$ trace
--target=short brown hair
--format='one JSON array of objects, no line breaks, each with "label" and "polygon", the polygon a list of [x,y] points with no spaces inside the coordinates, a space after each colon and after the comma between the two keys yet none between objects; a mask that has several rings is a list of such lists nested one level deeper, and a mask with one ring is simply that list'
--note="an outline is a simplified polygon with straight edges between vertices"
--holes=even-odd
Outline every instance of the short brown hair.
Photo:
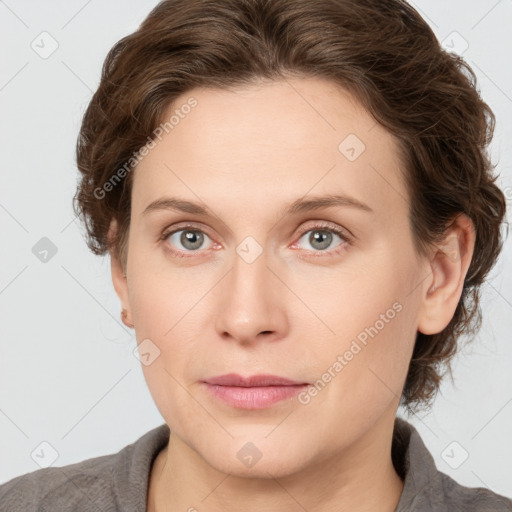
[{"label": "short brown hair", "polygon": [[[289,76],[326,78],[344,87],[398,140],[410,199],[410,224],[417,253],[425,254],[428,246],[441,241],[447,227],[459,212],[467,214],[474,223],[476,234],[475,248],[458,306],[449,325],[439,334],[428,335],[418,332],[401,402],[411,411],[419,405],[430,406],[441,382],[443,366],[450,370],[449,361],[456,351],[458,337],[480,329],[479,288],[498,256],[502,246],[500,227],[507,210],[504,195],[495,183],[487,147],[492,138],[496,117],[476,90],[476,75],[461,57],[443,50],[430,27],[408,3],[402,0],[169,0],[158,3],[136,31],[118,41],[108,54],[103,66],[101,81],[86,110],[77,143],[77,164],[82,177],[73,201],[75,211],[85,224],[89,248],[98,255],[112,250],[126,265],[127,237],[129,229],[133,173],[126,172],[118,186],[103,187],[149,139],[174,99],[195,87],[227,88],[252,84],[261,79],[280,80]],[[111,219],[117,219],[120,229],[112,242],[106,237]]]}]

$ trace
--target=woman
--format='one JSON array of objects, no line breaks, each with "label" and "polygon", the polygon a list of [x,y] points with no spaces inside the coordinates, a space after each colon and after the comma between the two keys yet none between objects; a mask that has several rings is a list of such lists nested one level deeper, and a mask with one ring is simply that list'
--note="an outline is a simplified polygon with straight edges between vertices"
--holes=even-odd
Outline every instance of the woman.
[{"label": "woman", "polygon": [[117,453],[58,468],[47,468],[13,479],[0,487],[0,510],[209,511],[252,510],[511,511],[512,500],[484,488],[466,488],[436,469],[433,459],[413,426],[395,415],[400,404],[413,411],[431,404],[460,336],[477,330],[479,289],[501,250],[500,228],[506,205],[485,150],[494,129],[494,115],[476,91],[474,74],[461,58],[443,52],[429,26],[402,0],[169,0],[159,3],[136,32],[120,40],[107,56],[100,84],[85,113],[77,145],[77,161],[82,177],[74,203],[86,226],[92,252],[111,255],[112,277],[125,324],[135,329],[144,376],[165,423]]}]

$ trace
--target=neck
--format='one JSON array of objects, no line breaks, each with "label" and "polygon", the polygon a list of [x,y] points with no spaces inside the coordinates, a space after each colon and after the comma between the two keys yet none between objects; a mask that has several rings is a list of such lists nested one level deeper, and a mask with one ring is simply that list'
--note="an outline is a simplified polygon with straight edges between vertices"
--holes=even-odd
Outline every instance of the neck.
[{"label": "neck", "polygon": [[276,478],[247,478],[226,474],[218,471],[201,458],[199,454],[171,432],[168,445],[157,456],[151,472],[148,494],[148,512],[171,512],[186,511],[223,512],[272,510],[276,512],[290,512],[302,509],[311,512],[338,512],[343,511],[360,512],[374,510],[385,512],[395,512],[404,485],[394,468],[391,457],[391,448],[394,417],[393,422],[385,428],[373,428],[342,452],[332,453],[315,463],[287,476]]}]

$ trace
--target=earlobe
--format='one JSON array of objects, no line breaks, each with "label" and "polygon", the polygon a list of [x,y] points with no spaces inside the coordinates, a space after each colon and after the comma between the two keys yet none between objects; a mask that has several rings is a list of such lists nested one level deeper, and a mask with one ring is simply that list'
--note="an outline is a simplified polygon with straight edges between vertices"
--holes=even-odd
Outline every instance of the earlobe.
[{"label": "earlobe", "polygon": [[[119,256],[113,248],[109,251],[111,262],[111,270],[113,286],[120,301],[122,312],[121,316],[123,323],[129,327],[133,327],[133,323],[129,298],[127,277]],[[113,240],[118,228],[118,225],[116,219],[112,219],[109,229],[108,236],[109,241]]]},{"label": "earlobe", "polygon": [[426,279],[422,298],[423,302],[418,321],[418,331],[427,335],[439,333],[447,326],[453,317],[461,296],[466,275],[473,255],[475,240],[475,232],[473,222],[464,214],[459,214],[454,223],[447,231],[444,240],[440,243],[435,245],[430,262],[430,279]]}]

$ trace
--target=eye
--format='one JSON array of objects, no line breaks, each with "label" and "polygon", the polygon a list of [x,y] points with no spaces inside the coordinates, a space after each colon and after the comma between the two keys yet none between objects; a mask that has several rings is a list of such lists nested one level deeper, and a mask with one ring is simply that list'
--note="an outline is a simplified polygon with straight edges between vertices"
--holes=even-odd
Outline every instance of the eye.
[{"label": "eye", "polygon": [[[344,234],[342,230],[330,226],[320,225],[309,229],[302,234],[298,241],[294,246],[295,247],[300,244],[301,241],[305,241],[313,249],[305,248],[308,250],[316,252],[322,252],[328,254],[332,252],[339,252],[345,248],[346,243],[349,243],[348,236]],[[341,242],[333,248],[331,247],[337,237]],[[330,247],[332,248],[326,251]]]},{"label": "eye", "polygon": [[206,249],[209,247],[204,247],[206,240],[211,238],[205,233],[197,228],[185,227],[184,228],[165,233],[162,237],[163,240],[168,240],[170,245],[178,248],[170,250],[177,253],[190,252],[195,252],[201,249]]}]

